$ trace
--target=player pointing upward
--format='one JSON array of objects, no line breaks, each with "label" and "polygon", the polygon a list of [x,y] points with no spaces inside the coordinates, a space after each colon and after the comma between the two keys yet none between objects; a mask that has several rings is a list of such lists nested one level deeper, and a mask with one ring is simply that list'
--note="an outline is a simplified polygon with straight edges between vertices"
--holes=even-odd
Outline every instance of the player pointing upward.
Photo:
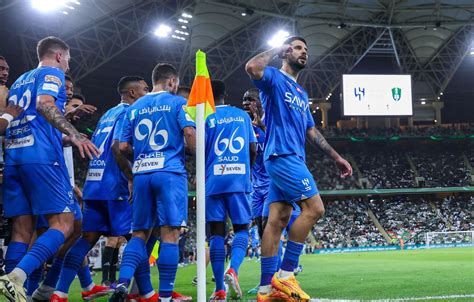
[{"label": "player pointing upward", "polygon": [[[351,165],[335,151],[316,128],[310,112],[307,92],[297,83],[297,77],[300,71],[306,67],[308,57],[306,41],[300,37],[290,37],[285,41],[284,45],[264,52],[251,59],[246,66],[246,71],[260,91],[265,113],[266,136],[264,157],[266,169],[271,179],[268,198],[270,210],[262,241],[261,282],[257,297],[258,301],[269,301],[277,298],[282,299],[295,298],[301,300],[311,299],[300,287],[293,273],[304,245],[304,240],[312,227],[324,213],[324,207],[314,180],[305,163],[305,140],[307,139],[333,158],[343,177],[352,175]],[[283,229],[287,224],[292,211],[298,204],[301,208],[301,215],[293,222],[280,272],[275,275],[278,259],[278,243]],[[277,56],[283,59],[281,70],[266,66]]]}]

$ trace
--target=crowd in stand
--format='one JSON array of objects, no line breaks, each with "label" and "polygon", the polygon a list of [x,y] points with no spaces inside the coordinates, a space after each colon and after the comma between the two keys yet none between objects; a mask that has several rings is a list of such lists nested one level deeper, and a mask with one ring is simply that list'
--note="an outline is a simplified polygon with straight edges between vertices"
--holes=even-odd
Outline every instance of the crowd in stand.
[{"label": "crowd in stand", "polygon": [[336,248],[347,247],[370,246],[378,246],[385,245],[386,242],[376,227],[371,221],[367,213],[368,203],[360,199],[354,199],[350,200],[330,201],[325,203],[326,213],[324,217],[314,226],[312,234],[316,240],[317,248]]},{"label": "crowd in stand", "polygon": [[[441,200],[428,200],[418,197],[392,197],[367,200],[357,199],[329,201],[325,202],[326,212],[325,216],[313,229],[312,235],[315,239],[315,248],[338,248],[345,247],[378,246],[393,244],[399,244],[401,239],[407,244],[425,243],[425,232],[468,231],[474,229],[474,224],[471,218],[474,207],[474,197],[456,196],[451,196]],[[390,240],[386,240],[376,226],[375,222],[370,218],[368,213],[369,209],[386,232]]]},{"label": "crowd in stand", "polygon": [[[354,168],[354,174],[351,178],[341,179],[331,160],[319,151],[308,147],[307,154],[307,161],[320,190],[363,189],[387,189],[425,187],[458,187],[471,185],[471,177],[474,160],[473,144],[469,141],[439,142],[426,142],[412,141],[404,143],[384,142],[353,142],[341,143],[338,147],[346,158],[348,158]],[[415,181],[418,176],[420,181]]]}]

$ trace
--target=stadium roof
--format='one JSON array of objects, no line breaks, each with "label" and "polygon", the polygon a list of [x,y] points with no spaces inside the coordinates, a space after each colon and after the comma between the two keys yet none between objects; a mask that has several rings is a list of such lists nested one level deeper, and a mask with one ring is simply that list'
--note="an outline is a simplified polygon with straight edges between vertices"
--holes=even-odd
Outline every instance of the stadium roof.
[{"label": "stadium roof", "polygon": [[[268,48],[267,41],[280,28],[291,34],[298,34],[307,38],[310,54],[310,66],[301,76],[300,80],[313,98],[323,100],[339,88],[341,74],[350,72],[367,57],[388,58],[394,62],[394,72],[413,74],[415,96],[436,100],[445,89],[462,61],[473,46],[474,1],[470,0],[447,1],[443,0],[327,0],[321,1],[297,0],[247,0],[243,1],[225,0],[173,0],[169,1],[135,0],[91,0],[69,1],[72,9],[64,8],[48,13],[42,13],[33,9],[30,1],[0,1],[0,31],[7,43],[1,42],[0,52],[25,69],[36,65],[34,46],[39,39],[47,35],[56,35],[63,38],[71,45],[73,58],[71,71],[80,86],[100,95],[99,89],[114,91],[119,76],[133,73],[148,76],[155,62],[166,61],[178,66],[185,82],[189,85],[193,77],[193,54],[199,48],[207,52],[209,68],[213,77],[231,81],[243,91],[250,84],[243,70],[244,63],[259,51]],[[177,38],[159,39],[152,34],[159,24],[169,25]],[[183,18],[182,13],[189,14],[193,18]]]}]

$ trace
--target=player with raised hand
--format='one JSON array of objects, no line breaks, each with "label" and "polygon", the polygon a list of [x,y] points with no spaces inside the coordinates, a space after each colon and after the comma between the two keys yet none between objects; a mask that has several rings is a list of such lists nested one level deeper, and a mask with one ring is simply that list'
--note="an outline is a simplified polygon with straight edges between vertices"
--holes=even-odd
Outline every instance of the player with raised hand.
[{"label": "player with raised hand", "polygon": [[[224,283],[224,277],[234,298],[240,298],[242,294],[238,280],[238,271],[247,251],[248,241],[248,227],[251,220],[251,210],[249,196],[251,189],[250,170],[256,155],[256,140],[249,116],[242,110],[225,104],[226,89],[223,81],[213,80],[211,84],[217,111],[206,118],[206,220],[210,225],[210,260],[216,283],[216,288],[210,299],[212,301],[226,301],[226,294]],[[230,267],[224,275],[225,253],[224,244],[226,215],[230,217],[235,235],[232,245]]]},{"label": "player with raised hand", "polygon": [[[324,207],[314,180],[305,163],[305,140],[319,147],[327,154],[333,158],[343,177],[352,175],[351,165],[335,151],[316,128],[310,111],[307,92],[297,82],[298,73],[306,67],[308,58],[306,41],[301,37],[292,36],[288,38],[281,47],[277,47],[259,54],[246,63],[246,70],[256,86],[260,91],[265,113],[266,136],[264,157],[266,170],[271,179],[268,198],[269,206],[269,217],[263,233],[262,244],[261,275],[260,287],[257,296],[257,301],[271,301],[275,299],[287,299],[310,300],[309,295],[301,289],[293,274],[297,264],[307,235],[312,227],[324,215]],[[278,245],[282,231],[287,225],[292,212],[296,205],[301,206],[301,215],[293,222],[280,271],[276,273],[278,262]],[[283,59],[281,70],[267,65],[277,56]]]},{"label": "player with raised hand", "polygon": [[[102,235],[109,235],[118,236],[127,235],[131,229],[131,208],[128,201],[129,197],[128,183],[132,181],[131,168],[127,159],[123,157],[119,151],[118,138],[121,133],[123,118],[128,107],[148,92],[148,87],[143,78],[135,76],[127,76],[120,79],[118,86],[118,91],[121,97],[120,103],[106,112],[101,118],[93,135],[92,140],[101,152],[99,156],[90,161],[86,180],[83,191],[84,205],[84,214],[82,230],[82,237],[77,240],[67,253],[64,262],[55,291],[50,301],[59,302],[64,302],[68,301],[69,288],[82,265],[84,258]],[[89,290],[82,293],[83,298],[91,299],[108,293],[107,288],[97,286],[96,291]],[[121,168],[126,172],[122,174]]]},{"label": "player with raised hand", "polygon": [[187,175],[185,167],[185,140],[188,150],[195,150],[195,124],[183,109],[187,101],[182,97],[175,95],[179,85],[179,76],[175,68],[169,64],[157,64],[152,73],[153,90],[129,108],[125,114],[120,142],[120,149],[133,163],[133,235],[124,251],[117,288],[109,301],[116,302],[126,301],[130,280],[134,276],[138,286],[142,301],[158,301],[158,296],[154,291],[150,281],[149,257],[147,252],[146,243],[156,223],[160,226],[160,248],[158,260],[159,278],[159,301],[171,301],[179,257],[178,241],[181,227],[187,224]]},{"label": "player with raised hand", "polygon": [[[47,37],[38,42],[37,48],[39,67],[21,75],[12,86],[9,95],[9,102],[22,107],[24,112],[11,122],[6,134],[6,164],[4,174],[4,202],[5,216],[13,218],[12,240],[6,254],[6,270],[8,275],[0,277],[0,294],[14,301],[26,301],[23,285],[27,277],[55,253],[72,232],[74,220],[72,190],[69,180],[63,154],[61,132],[67,135],[73,145],[77,147],[82,157],[92,158],[99,155],[99,150],[76,130],[64,116],[64,106],[66,101],[65,84],[65,73],[68,69],[70,56],[69,47],[65,42],[55,37]],[[27,253],[27,249],[33,235],[35,215],[45,215],[48,221],[49,229],[39,237]]]}]

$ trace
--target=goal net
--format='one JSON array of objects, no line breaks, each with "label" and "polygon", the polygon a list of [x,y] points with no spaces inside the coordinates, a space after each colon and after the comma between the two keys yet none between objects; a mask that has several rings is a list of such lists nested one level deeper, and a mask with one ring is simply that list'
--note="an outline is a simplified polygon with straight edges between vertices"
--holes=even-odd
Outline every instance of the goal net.
[{"label": "goal net", "polygon": [[450,231],[448,232],[427,232],[425,235],[426,248],[434,247],[440,245],[465,246],[474,245],[474,231]]}]

